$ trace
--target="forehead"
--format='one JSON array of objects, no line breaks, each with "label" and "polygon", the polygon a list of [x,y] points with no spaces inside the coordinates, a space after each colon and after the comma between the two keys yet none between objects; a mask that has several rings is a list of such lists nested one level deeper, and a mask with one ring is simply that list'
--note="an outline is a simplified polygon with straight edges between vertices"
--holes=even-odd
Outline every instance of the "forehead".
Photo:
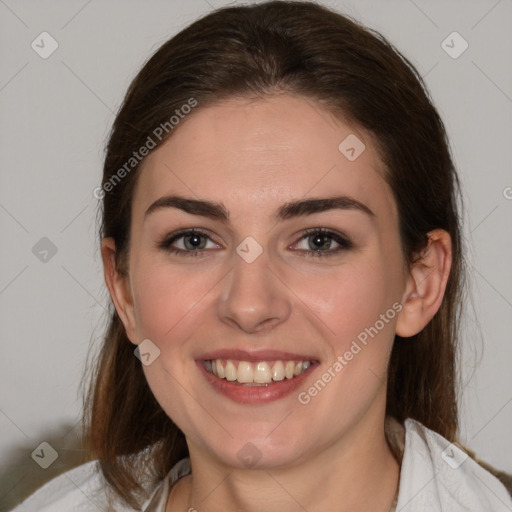
[{"label": "forehead", "polygon": [[395,208],[391,192],[383,177],[383,166],[369,135],[360,128],[337,119],[314,100],[288,95],[281,95],[258,99],[232,99],[204,108],[197,107],[168,140],[146,158],[138,181],[134,202],[134,210],[143,210],[162,195],[175,194],[223,202],[230,210],[244,215],[256,208],[262,212],[278,206],[284,202],[306,197],[316,197],[343,194],[371,203],[375,209],[394,213]]}]

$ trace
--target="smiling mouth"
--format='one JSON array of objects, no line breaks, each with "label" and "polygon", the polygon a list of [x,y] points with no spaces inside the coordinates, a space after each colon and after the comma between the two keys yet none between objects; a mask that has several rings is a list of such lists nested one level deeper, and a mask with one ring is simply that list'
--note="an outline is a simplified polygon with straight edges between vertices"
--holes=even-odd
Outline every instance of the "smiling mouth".
[{"label": "smiling mouth", "polygon": [[285,380],[291,380],[301,375],[310,369],[313,361],[306,360],[302,361],[288,360],[283,360],[252,362],[240,360],[226,359],[217,359],[213,360],[204,360],[204,366],[206,371],[221,379],[237,384],[241,384],[247,386],[267,386],[271,384]]}]

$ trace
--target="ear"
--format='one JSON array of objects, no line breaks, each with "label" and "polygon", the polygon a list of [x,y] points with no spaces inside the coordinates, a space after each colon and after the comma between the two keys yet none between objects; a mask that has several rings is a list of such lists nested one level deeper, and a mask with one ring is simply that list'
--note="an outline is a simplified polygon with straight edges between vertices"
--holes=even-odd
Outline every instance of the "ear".
[{"label": "ear", "polygon": [[116,266],[116,248],[113,238],[103,238],[101,248],[104,271],[104,279],[117,312],[125,328],[126,334],[132,343],[138,344],[137,332],[134,311],[133,299],[128,275],[119,271]]},{"label": "ear", "polygon": [[399,314],[396,326],[396,334],[402,337],[410,337],[421,331],[434,316],[441,306],[452,264],[452,245],[450,236],[445,230],[437,229],[428,233],[429,241],[427,246],[412,265],[406,282],[406,286],[402,298],[402,309]]}]

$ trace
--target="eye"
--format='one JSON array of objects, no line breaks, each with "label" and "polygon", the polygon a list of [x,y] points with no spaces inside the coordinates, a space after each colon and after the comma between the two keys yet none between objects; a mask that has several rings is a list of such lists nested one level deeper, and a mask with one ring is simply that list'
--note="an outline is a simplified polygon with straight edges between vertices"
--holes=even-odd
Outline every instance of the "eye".
[{"label": "eye", "polygon": [[324,228],[313,228],[306,231],[304,236],[295,244],[294,249],[305,253],[306,256],[322,257],[331,256],[345,250],[347,250],[353,247],[352,243],[344,236],[340,234]]},{"label": "eye", "polygon": [[214,249],[218,249],[220,246],[214,242],[207,233],[196,229],[191,229],[174,233],[167,237],[158,244],[159,248],[171,253],[187,256],[196,256],[205,250]]}]

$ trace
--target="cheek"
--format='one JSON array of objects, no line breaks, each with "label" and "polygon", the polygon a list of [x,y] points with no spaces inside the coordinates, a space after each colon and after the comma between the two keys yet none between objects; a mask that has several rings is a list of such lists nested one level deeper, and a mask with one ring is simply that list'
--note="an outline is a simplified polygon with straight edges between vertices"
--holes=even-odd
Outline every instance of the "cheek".
[{"label": "cheek", "polygon": [[180,331],[194,315],[194,310],[208,300],[208,293],[214,285],[214,278],[210,275],[188,272],[165,265],[159,265],[152,262],[145,265],[141,262],[140,270],[136,268],[133,275],[137,276],[133,286],[135,301],[135,315],[140,337],[150,338],[158,345],[165,344],[172,334]]},{"label": "cheek", "polygon": [[401,306],[396,300],[399,288],[392,269],[383,267],[379,262],[341,266],[338,271],[302,281],[302,285],[297,284],[297,293],[325,327],[323,331],[329,354],[318,373],[316,381],[309,382],[299,397],[299,403],[304,405],[304,410],[315,411],[314,416],[334,433],[352,419],[368,409],[379,393],[383,393],[390,353],[394,338],[396,319]]},{"label": "cheek", "polygon": [[206,324],[211,321],[212,300],[216,281],[214,273],[200,275],[168,265],[155,264],[154,259],[143,266],[142,262],[133,273],[136,278],[132,284],[135,299],[135,315],[140,339],[150,339],[160,350],[159,356],[151,364],[143,368],[148,383],[156,399],[167,414],[181,429],[194,436],[196,430],[190,426],[198,423],[212,424],[211,419],[205,411],[196,389],[196,363],[190,356],[197,340],[204,340],[209,334]]},{"label": "cheek", "polygon": [[379,335],[389,338],[394,331],[396,313],[392,306],[399,295],[392,269],[385,268],[380,264],[362,264],[341,266],[335,271],[299,279],[292,286],[306,306],[313,311],[318,318],[326,327],[326,332],[331,341],[331,345],[336,354],[342,353],[350,347],[351,341],[359,338],[364,342],[365,335],[369,337],[368,330],[375,337],[375,326]]}]

